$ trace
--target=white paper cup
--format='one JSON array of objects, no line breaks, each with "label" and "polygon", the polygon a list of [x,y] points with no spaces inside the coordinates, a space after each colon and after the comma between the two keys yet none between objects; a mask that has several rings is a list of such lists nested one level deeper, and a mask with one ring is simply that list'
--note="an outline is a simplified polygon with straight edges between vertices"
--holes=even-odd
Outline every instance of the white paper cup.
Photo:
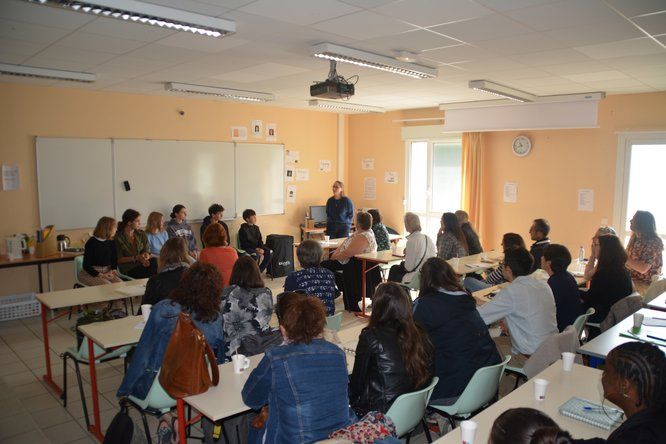
[{"label": "white paper cup", "polygon": [[234,372],[238,374],[243,373],[250,365],[250,361],[245,355],[241,354],[236,354],[232,356],[232,360],[234,367]]},{"label": "white paper cup", "polygon": [[460,423],[461,436],[463,444],[473,444],[476,430],[478,425],[475,421],[467,420]]},{"label": "white paper cup", "polygon": [[324,241],[327,243],[329,243],[330,239],[330,236],[328,235],[324,235]]},{"label": "white paper cup", "polygon": [[641,328],[644,319],[644,315],[640,313],[634,313],[633,316],[633,328],[637,330]]},{"label": "white paper cup", "polygon": [[563,370],[568,372],[572,370],[575,357],[575,353],[567,352],[563,352],[562,354]]},{"label": "white paper cup", "polygon": [[451,259],[451,265],[454,269],[455,272],[456,270],[456,273],[459,266],[460,261],[459,258],[455,257]]},{"label": "white paper cup", "polygon": [[141,306],[141,310],[144,321],[145,322],[147,323],[151,311],[152,305],[150,304],[144,304],[142,305]]},{"label": "white paper cup", "polygon": [[534,394],[535,400],[540,401],[545,400],[547,387],[550,382],[544,379],[536,378],[538,379],[534,379]]}]

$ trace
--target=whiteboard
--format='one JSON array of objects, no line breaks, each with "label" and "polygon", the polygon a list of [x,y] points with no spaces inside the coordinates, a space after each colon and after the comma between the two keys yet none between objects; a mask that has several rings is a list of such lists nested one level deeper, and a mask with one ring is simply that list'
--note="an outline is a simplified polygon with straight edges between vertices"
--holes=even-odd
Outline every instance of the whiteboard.
[{"label": "whiteboard", "polygon": [[[141,212],[144,223],[150,211],[161,211],[168,221],[173,205],[182,204],[186,206],[189,220],[203,219],[208,213],[208,207],[213,203],[221,203],[225,208],[225,216],[233,216],[236,212],[234,185],[234,144],[224,142],[172,141],[116,139],[113,141],[114,169],[114,188],[116,215],[119,220],[126,209],[131,208]],[[130,190],[126,191],[123,184],[124,180],[130,183]]]},{"label": "whiteboard", "polygon": [[111,139],[94,139],[50,138],[36,137],[36,153],[40,223],[42,227],[52,224],[58,229],[95,227],[99,218],[103,216],[113,216],[114,212],[112,164]]},{"label": "whiteboard", "polygon": [[244,209],[249,208],[254,209],[258,215],[265,215],[284,214],[284,145],[256,144],[244,143],[246,144],[236,144],[236,180],[235,184],[236,192],[237,212],[240,217]]}]

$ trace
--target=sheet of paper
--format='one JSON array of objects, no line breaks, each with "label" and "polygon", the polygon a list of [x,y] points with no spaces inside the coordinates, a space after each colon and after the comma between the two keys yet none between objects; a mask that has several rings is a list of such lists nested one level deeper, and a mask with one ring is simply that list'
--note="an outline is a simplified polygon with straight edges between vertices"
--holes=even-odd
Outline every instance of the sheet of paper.
[{"label": "sheet of paper", "polygon": [[276,142],[277,140],[277,124],[275,123],[269,123],[268,125],[267,123],[266,137],[266,141],[269,142]]},{"label": "sheet of paper", "polygon": [[2,172],[3,190],[6,191],[14,190],[18,190],[20,185],[19,174],[19,169],[18,165],[6,165],[2,164]]},{"label": "sheet of paper", "polygon": [[594,207],[594,189],[578,189],[578,211],[593,211]]},{"label": "sheet of paper", "polygon": [[285,171],[285,181],[288,182],[293,182],[294,180],[295,171],[294,168],[288,167]]},{"label": "sheet of paper", "polygon": [[362,169],[365,170],[374,170],[374,158],[366,158],[362,159]]},{"label": "sheet of paper", "polygon": [[364,178],[364,185],[363,200],[376,200],[376,178],[372,177]]},{"label": "sheet of paper", "polygon": [[231,127],[231,139],[234,141],[246,141],[247,139],[247,127],[241,126],[233,126],[235,127]]},{"label": "sheet of paper", "polygon": [[252,124],[251,126],[252,130],[252,134],[254,138],[261,138],[262,136],[262,130],[263,126],[261,120],[252,120]]},{"label": "sheet of paper", "polygon": [[287,149],[285,152],[285,163],[290,164],[296,164],[299,162],[300,158],[300,152],[298,151]]},{"label": "sheet of paper", "polygon": [[332,165],[331,161],[329,160],[320,160],[319,163],[319,171],[322,172],[327,172],[331,171]]},{"label": "sheet of paper", "polygon": [[134,329],[141,330],[143,330],[145,327],[146,323],[142,321],[143,322],[140,322],[134,326]]},{"label": "sheet of paper", "polygon": [[518,184],[514,182],[505,182],[504,186],[503,197],[504,202],[509,203],[517,203],[517,192]]},{"label": "sheet of paper", "polygon": [[117,292],[130,297],[141,296],[145,293],[146,287],[145,289],[145,285],[134,285],[132,286],[128,286],[119,288],[115,291]]},{"label": "sheet of paper", "polygon": [[398,182],[398,173],[396,172],[392,172],[386,171],[385,174],[384,179],[385,183],[392,184],[397,184]]},{"label": "sheet of paper", "polygon": [[296,181],[308,181],[309,179],[309,169],[296,169]]},{"label": "sheet of paper", "polygon": [[297,187],[294,185],[288,185],[287,188],[287,196],[286,201],[289,203],[295,203],[296,199],[296,193]]}]

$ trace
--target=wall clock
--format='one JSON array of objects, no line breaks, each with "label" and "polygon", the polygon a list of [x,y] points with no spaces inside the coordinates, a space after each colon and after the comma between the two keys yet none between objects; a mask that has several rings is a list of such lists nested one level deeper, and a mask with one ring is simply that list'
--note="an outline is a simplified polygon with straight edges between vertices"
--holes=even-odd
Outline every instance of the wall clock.
[{"label": "wall clock", "polygon": [[523,157],[529,154],[532,147],[532,143],[528,136],[521,135],[516,137],[513,141],[512,146],[512,150],[515,155],[519,157]]}]

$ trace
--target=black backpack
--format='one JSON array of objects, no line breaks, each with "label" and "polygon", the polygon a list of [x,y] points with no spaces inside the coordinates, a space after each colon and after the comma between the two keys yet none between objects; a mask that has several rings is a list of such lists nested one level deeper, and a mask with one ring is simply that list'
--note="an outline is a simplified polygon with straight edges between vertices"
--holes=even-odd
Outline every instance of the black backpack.
[{"label": "black backpack", "polygon": [[133,422],[128,412],[128,408],[125,404],[121,402],[121,408],[119,413],[117,413],[111,422],[106,432],[103,444],[131,444],[134,428]]}]

